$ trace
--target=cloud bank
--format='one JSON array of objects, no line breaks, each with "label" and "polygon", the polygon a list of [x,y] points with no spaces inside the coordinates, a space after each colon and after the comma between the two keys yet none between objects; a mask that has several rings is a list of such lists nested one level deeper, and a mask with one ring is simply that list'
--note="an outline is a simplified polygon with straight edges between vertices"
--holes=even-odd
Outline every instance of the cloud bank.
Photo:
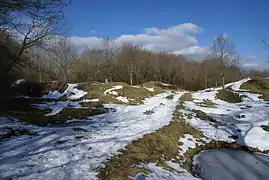
[{"label": "cloud bank", "polygon": [[[208,48],[206,47],[199,46],[199,43],[195,35],[202,32],[202,28],[201,28],[194,24],[190,23],[186,23],[164,28],[145,28],[142,33],[138,34],[125,34],[120,36],[113,40],[116,46],[120,46],[121,44],[126,43],[140,46],[148,50],[155,52],[167,52],[171,53],[184,55],[190,58],[198,60],[202,59],[206,56],[208,52]],[[103,42],[102,38],[91,36],[87,37],[69,37],[78,47],[84,48],[82,47],[95,48],[103,48]]]}]

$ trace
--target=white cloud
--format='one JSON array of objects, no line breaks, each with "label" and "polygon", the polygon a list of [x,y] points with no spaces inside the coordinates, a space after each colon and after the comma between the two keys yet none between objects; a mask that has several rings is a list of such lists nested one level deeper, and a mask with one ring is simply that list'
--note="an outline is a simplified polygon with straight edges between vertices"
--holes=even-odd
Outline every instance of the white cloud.
[{"label": "white cloud", "polygon": [[193,46],[191,46],[191,47],[179,50],[180,51],[175,51],[172,53],[176,54],[180,54],[185,55],[185,56],[190,58],[193,59],[202,60],[200,59],[208,55],[209,49],[205,47]]},{"label": "white cloud", "polygon": [[268,64],[264,63],[258,63],[260,64],[256,63],[243,63],[245,64],[241,64],[241,67],[244,69],[252,69],[262,71],[266,71],[264,70],[268,71],[269,69],[269,68]]},{"label": "white cloud", "polygon": [[[119,45],[123,43],[128,43],[141,46],[149,50],[157,52],[161,51],[163,52],[167,52],[185,55],[190,57],[194,57],[200,59],[201,59],[208,53],[208,48],[204,47],[200,47],[197,39],[195,36],[196,34],[201,32],[203,30],[196,25],[191,23],[184,23],[186,24],[181,24],[169,27],[170,28],[145,28],[143,33],[137,34],[124,34],[114,39],[115,44]],[[97,37],[71,37],[78,46],[84,47],[86,46],[90,48],[101,48],[103,43],[102,39]]]}]

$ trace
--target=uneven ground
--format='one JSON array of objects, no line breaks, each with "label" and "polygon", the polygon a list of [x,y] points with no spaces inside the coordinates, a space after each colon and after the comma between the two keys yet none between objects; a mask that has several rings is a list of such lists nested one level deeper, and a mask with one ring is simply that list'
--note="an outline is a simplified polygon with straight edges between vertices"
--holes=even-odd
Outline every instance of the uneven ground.
[{"label": "uneven ground", "polygon": [[1,110],[0,128],[1,132],[0,157],[0,175],[1,179],[123,179],[197,179],[192,172],[193,157],[202,150],[213,149],[219,147],[233,148],[267,153],[269,149],[269,111],[267,99],[269,79],[244,79],[237,82],[227,84],[225,90],[218,88],[212,88],[196,92],[181,91],[173,86],[157,82],[152,82],[137,86],[132,86],[122,83],[113,83],[105,84],[93,82],[92,83],[76,84],[55,83],[33,84],[21,81],[14,84],[12,95],[16,98],[6,104]]}]

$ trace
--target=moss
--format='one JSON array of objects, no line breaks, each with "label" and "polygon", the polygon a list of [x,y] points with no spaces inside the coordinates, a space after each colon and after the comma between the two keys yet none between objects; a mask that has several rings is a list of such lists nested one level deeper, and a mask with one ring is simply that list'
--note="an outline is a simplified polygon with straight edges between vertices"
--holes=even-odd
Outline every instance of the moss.
[{"label": "moss", "polygon": [[217,98],[230,103],[237,103],[242,102],[242,97],[237,93],[230,90],[224,89],[223,89],[219,91],[216,95]]},{"label": "moss", "polygon": [[203,102],[201,102],[195,103],[198,105],[202,107],[215,108],[217,107],[216,103],[215,103],[210,100],[206,99],[204,99]]},{"label": "moss", "polygon": [[245,89],[252,93],[255,93],[263,95],[260,98],[264,100],[269,101],[269,79],[264,79],[260,78],[258,79],[253,79],[246,82],[242,84],[241,89]]}]

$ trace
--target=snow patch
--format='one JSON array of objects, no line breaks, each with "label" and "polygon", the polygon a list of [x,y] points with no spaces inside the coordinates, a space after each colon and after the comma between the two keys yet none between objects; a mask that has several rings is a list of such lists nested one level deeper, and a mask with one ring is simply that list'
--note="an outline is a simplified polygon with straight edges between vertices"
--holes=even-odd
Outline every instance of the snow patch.
[{"label": "snow patch", "polygon": [[12,83],[12,87],[13,87],[17,85],[25,83],[27,81],[24,79],[18,79],[20,80],[16,80],[16,81]]},{"label": "snow patch", "polygon": [[65,108],[68,107],[75,108],[79,108],[81,107],[80,103],[93,102],[97,102],[97,100],[99,101],[99,99],[95,99],[88,100],[86,99],[87,100],[75,101],[64,101],[50,102],[46,102],[38,104],[31,104],[35,107],[40,109],[41,110],[49,109],[53,110],[49,113],[44,115],[46,116],[50,116],[55,115],[60,112]]},{"label": "snow patch", "polygon": [[125,103],[128,103],[129,101],[127,97],[118,96],[117,98],[114,98]]},{"label": "snow patch", "polygon": [[[261,150],[269,150],[269,144],[267,143],[269,140],[269,133],[265,131],[260,127],[263,125],[268,125],[269,121],[269,108],[268,103],[258,98],[259,95],[246,92],[239,92],[240,96],[243,94],[247,96],[241,103],[229,103],[215,98],[218,91],[216,89],[212,88],[210,92],[206,91],[199,91],[192,94],[195,99],[195,102],[187,101],[189,102],[184,102],[186,109],[180,112],[191,114],[193,115],[192,118],[187,120],[186,122],[193,127],[203,132],[205,136],[213,140],[220,140],[228,142],[232,142],[236,141],[237,143],[255,148],[259,148]],[[215,119],[218,122],[211,122],[197,118],[193,112],[193,110],[198,110],[202,111]],[[194,103],[197,102],[201,102],[205,99],[209,99],[216,104],[216,108],[202,107]],[[228,84],[227,87],[230,87],[234,90],[239,90],[240,86],[245,82],[249,81],[249,77],[240,81]],[[238,137],[234,139],[230,137]]]},{"label": "snow patch", "polygon": [[116,85],[118,86],[113,86],[113,87],[104,91],[105,96],[106,95],[110,94],[116,96],[118,95],[118,92],[114,91],[115,90],[121,89],[124,87],[121,85]]},{"label": "snow patch", "polygon": [[180,145],[180,148],[179,155],[183,156],[188,150],[190,148],[196,148],[196,145],[198,145],[198,146],[203,144],[205,144],[201,142],[201,140],[205,141],[206,143],[206,139],[204,138],[203,138],[198,141],[199,139],[193,137],[192,135],[188,134],[184,134],[184,135],[183,139],[182,136],[179,140],[179,142],[181,142],[184,144]]},{"label": "snow patch", "polygon": [[66,90],[62,93],[61,93],[58,91],[48,91],[50,92],[46,95],[43,95],[42,98],[47,99],[59,99],[64,96],[67,96],[67,99],[72,100],[77,100],[81,98],[87,94],[88,93],[82,90],[77,89],[78,84],[68,84],[68,86]]},{"label": "snow patch", "polygon": [[169,84],[161,83],[161,85],[166,86],[172,86],[172,84]]},{"label": "snow patch", "polygon": [[156,165],[156,163],[152,163],[139,165],[140,168],[144,168],[149,170],[152,172],[148,174],[140,173],[137,174],[136,177],[130,177],[130,179],[135,180],[199,180],[199,179],[194,177],[188,172],[182,168],[177,164],[173,163],[169,161],[170,162],[166,162],[167,165],[171,167],[171,169],[170,171]]},{"label": "snow patch", "polygon": [[[41,127],[19,123],[17,125],[22,127],[34,129],[39,135],[32,137],[27,136],[12,138],[7,141],[0,142],[0,179],[9,179],[16,176],[16,179],[51,179],[55,180],[62,179],[79,179],[83,180],[90,179],[97,179],[98,171],[102,167],[104,162],[111,156],[117,153],[118,150],[123,148],[134,140],[140,138],[145,134],[151,133],[164,126],[170,123],[178,98],[184,93],[176,93],[175,97],[172,101],[165,98],[170,93],[163,93],[151,98],[145,98],[145,104],[137,106],[130,106],[114,104],[106,104],[105,107],[117,109],[116,111],[91,117],[91,123],[82,127],[87,131],[73,131],[71,127],[58,128],[52,127]],[[148,109],[154,109],[156,113],[145,116],[142,112]],[[10,124],[6,123],[5,126],[14,126],[14,123]],[[77,136],[82,137],[78,140]],[[167,104],[164,106],[159,104]]]},{"label": "snow patch", "polygon": [[146,87],[144,88],[151,92],[154,92],[154,90],[155,92],[154,87],[150,88]]}]

